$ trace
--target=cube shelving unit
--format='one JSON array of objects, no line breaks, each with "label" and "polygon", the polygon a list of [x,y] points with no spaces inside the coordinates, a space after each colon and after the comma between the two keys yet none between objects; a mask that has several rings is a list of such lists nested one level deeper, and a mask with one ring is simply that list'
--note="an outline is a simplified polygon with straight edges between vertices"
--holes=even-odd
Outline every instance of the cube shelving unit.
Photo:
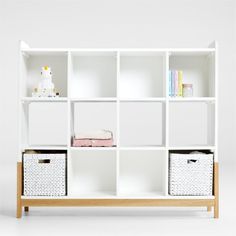
[{"label": "cube shelving unit", "polygon": [[[217,89],[217,46],[215,42],[208,48],[192,48],[126,49],[115,48],[109,49],[46,48],[31,48],[25,43],[21,41],[20,48],[19,105],[19,149],[17,165],[17,217],[21,218],[23,206],[27,212],[30,207],[53,206],[135,206],[206,207],[208,212],[214,207],[214,217],[218,218],[219,211],[218,190],[218,164],[217,119],[218,96]],[[58,197],[23,196],[23,175],[22,156],[27,150],[58,151],[67,153],[67,196]],[[178,151],[211,151],[214,155],[214,171],[213,191],[211,196],[171,196],[168,191],[169,161],[169,153]],[[72,138],[76,132],[102,128],[112,131],[114,136],[114,147],[72,147]],[[41,67],[48,64],[53,70],[53,81],[61,97],[51,98],[36,98],[31,96],[32,91],[39,81]],[[193,83],[194,96],[189,98],[179,97],[169,97],[168,88],[168,81],[169,70],[183,70],[183,83]]]}]

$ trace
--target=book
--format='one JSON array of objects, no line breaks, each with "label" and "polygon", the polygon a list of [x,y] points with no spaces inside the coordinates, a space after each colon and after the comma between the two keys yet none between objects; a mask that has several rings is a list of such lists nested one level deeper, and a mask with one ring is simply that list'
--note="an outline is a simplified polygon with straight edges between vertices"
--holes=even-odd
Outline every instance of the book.
[{"label": "book", "polygon": [[183,95],[183,71],[179,70],[169,70],[169,76],[168,80],[169,86],[168,84],[169,96],[172,97],[182,97]]},{"label": "book", "polygon": [[171,71],[171,83],[172,93],[171,91],[172,96],[175,96],[175,71]]},{"label": "book", "polygon": [[178,80],[178,71],[176,71],[178,70],[174,71],[174,80],[175,86],[174,95],[175,97],[178,96],[179,87]]},{"label": "book", "polygon": [[172,96],[172,72],[173,71],[169,70],[169,96]]},{"label": "book", "polygon": [[183,87],[182,89],[183,85],[183,72],[182,71],[178,71],[178,96],[182,97],[183,95]]}]

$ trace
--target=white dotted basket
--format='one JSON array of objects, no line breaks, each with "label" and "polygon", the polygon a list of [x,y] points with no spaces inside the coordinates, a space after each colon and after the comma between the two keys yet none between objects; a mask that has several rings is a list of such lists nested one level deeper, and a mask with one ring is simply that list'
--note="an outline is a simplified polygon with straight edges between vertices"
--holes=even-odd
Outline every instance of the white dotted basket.
[{"label": "white dotted basket", "polygon": [[24,154],[23,159],[24,194],[26,196],[62,196],[66,195],[66,154]]},{"label": "white dotted basket", "polygon": [[202,153],[192,154],[184,154],[170,153],[169,172],[169,194],[178,196],[178,195],[207,196],[212,195],[213,191],[212,187],[213,185],[213,154],[206,154]]}]

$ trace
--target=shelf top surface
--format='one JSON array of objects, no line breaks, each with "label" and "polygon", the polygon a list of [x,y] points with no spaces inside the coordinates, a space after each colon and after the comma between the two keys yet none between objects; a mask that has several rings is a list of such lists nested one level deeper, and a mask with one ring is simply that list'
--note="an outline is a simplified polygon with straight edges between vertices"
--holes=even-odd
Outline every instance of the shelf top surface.
[{"label": "shelf top surface", "polygon": [[170,55],[207,55],[208,53],[215,52],[216,48],[23,48],[20,52],[26,53],[30,55],[65,55],[69,52],[70,52],[75,55],[92,55],[90,56],[97,55],[115,55],[116,52],[120,52],[120,54],[125,56],[134,55],[145,55],[151,56],[154,55],[165,55],[162,53],[170,52]]}]

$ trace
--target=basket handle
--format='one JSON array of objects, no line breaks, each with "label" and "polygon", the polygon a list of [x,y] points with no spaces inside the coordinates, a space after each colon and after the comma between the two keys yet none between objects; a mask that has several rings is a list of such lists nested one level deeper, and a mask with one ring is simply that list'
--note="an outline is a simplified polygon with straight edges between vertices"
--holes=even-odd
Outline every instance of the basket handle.
[{"label": "basket handle", "polygon": [[39,159],[38,162],[40,164],[50,164],[50,159]]},{"label": "basket handle", "polygon": [[187,162],[187,164],[191,164],[196,163],[199,161],[195,159],[188,159]]}]

